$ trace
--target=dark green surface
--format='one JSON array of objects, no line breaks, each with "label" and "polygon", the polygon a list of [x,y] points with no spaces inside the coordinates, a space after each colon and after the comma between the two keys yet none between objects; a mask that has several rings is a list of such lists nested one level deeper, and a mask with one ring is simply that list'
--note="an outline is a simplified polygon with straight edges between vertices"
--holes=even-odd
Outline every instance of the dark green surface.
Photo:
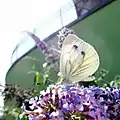
[{"label": "dark green surface", "polygon": [[[101,61],[101,67],[106,69],[110,71],[106,79],[108,79],[112,80],[113,78],[116,74],[120,74],[120,56],[119,54],[120,50],[119,45],[120,47],[120,0],[118,0],[108,5],[102,9],[98,11],[81,21],[77,23],[72,26],[72,29],[75,30],[77,36],[78,36],[94,46],[97,50],[99,54]],[[31,87],[33,83],[33,76],[27,74],[28,71],[31,70],[33,64],[35,63],[35,64],[38,70],[40,70],[40,64],[39,62],[35,62],[31,60],[27,60],[23,59],[24,60],[20,60],[9,72],[6,77],[7,82],[12,83],[16,83],[22,85],[22,87]],[[42,54],[41,54],[37,48],[27,55],[34,57],[38,59],[43,63],[44,58]],[[53,39],[49,41],[51,45],[52,43],[56,44],[57,39],[55,36]]]},{"label": "dark green surface", "polygon": [[28,74],[28,72],[32,70],[32,66],[35,64],[36,69],[42,71],[42,69],[40,65],[41,62],[43,64],[44,62],[43,63],[44,59],[44,55],[42,53],[41,54],[37,48],[34,52],[32,52],[27,56],[31,56],[39,60],[40,62],[36,62],[32,60],[25,59],[25,57],[16,64],[11,70],[7,77],[8,82],[11,83],[16,83],[20,85],[22,84],[23,87],[29,87],[33,85],[34,75],[35,74]]}]

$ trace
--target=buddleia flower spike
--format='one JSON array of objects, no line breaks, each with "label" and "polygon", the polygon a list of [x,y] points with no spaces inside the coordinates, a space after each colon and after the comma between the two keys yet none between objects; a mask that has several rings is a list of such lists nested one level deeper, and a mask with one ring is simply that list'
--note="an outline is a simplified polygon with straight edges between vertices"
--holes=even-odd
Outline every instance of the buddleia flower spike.
[{"label": "buddleia flower spike", "polygon": [[[27,31],[24,32],[28,34],[27,35],[31,37],[34,41],[36,44],[36,45],[41,52],[43,52],[43,53],[45,56],[45,58],[50,68],[52,67],[53,68],[52,66],[55,66],[53,65],[57,63],[55,62],[58,62],[60,58],[60,52],[55,49],[56,48],[50,47],[46,42],[42,41],[38,36],[37,37],[34,33]],[[58,66],[57,67],[58,69]]]}]

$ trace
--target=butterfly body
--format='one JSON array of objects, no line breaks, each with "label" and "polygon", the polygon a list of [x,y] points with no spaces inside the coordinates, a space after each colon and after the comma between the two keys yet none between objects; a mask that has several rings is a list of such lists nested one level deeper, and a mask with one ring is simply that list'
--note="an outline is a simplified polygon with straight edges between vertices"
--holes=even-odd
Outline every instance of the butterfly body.
[{"label": "butterfly body", "polygon": [[86,80],[88,81],[92,79],[85,79],[87,78],[93,74],[95,73],[99,66],[99,57],[95,49],[89,44],[85,42],[76,36],[72,34],[71,34],[67,36],[63,43],[62,50],[61,49],[60,66],[60,70],[61,76],[63,79],[62,83],[65,84],[73,84],[80,81],[84,81]]}]

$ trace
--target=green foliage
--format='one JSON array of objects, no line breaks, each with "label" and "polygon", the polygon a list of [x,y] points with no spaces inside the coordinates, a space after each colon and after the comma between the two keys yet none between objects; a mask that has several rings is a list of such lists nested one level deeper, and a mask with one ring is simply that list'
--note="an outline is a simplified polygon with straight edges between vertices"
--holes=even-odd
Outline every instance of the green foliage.
[{"label": "green foliage", "polygon": [[115,87],[120,88],[120,75],[116,75],[114,79],[110,82],[110,85],[111,87]]},{"label": "green foliage", "polygon": [[[41,73],[37,71],[36,72],[35,65],[32,66],[32,71],[27,72],[30,74],[34,74],[36,76],[36,80],[34,84],[37,89],[38,90],[42,90],[44,89],[51,84],[55,84],[56,82],[60,82],[61,80],[61,78],[58,74],[57,80],[53,79],[52,78],[51,76],[56,72],[55,70],[51,70],[49,69],[48,71],[47,64],[48,63],[44,63],[43,66],[43,71],[45,72]],[[93,81],[86,84],[89,85],[104,86],[116,87],[120,87],[120,75],[116,75],[114,79],[112,80],[107,80],[105,79],[106,75],[110,72],[108,70],[101,68],[94,74],[96,75],[94,75],[96,79]],[[87,83],[82,82],[83,83],[79,85],[84,85]],[[39,73],[37,76],[36,73]]]},{"label": "green foliage", "polygon": [[2,120],[19,120],[17,119],[20,113],[21,113],[21,109],[16,107],[15,105],[11,105],[13,106],[9,106],[7,107],[6,105],[3,111],[4,115],[2,116]]},{"label": "green foliage", "polygon": [[106,87],[106,86],[113,87],[120,88],[120,75],[116,75],[113,80],[107,80],[106,81],[105,76],[110,72],[106,70],[101,68],[99,71],[97,71],[96,75],[95,73],[96,79],[97,80],[93,81],[97,86],[101,86]]},{"label": "green foliage", "polygon": [[33,74],[35,77],[33,81],[33,87],[38,91],[40,91],[46,88],[48,87],[46,86],[49,86],[51,84],[55,84],[56,80],[54,79],[53,81],[52,76],[55,72],[54,70],[48,70],[46,66],[47,66],[47,63],[44,63],[43,66],[43,72],[37,71],[35,65],[32,66],[32,70],[27,73],[29,74]]},{"label": "green foliage", "polygon": [[97,86],[104,86],[105,84],[109,84],[109,83],[106,79],[105,81],[105,77],[108,73],[108,70],[101,68],[95,73],[95,76],[96,78],[94,82]]},{"label": "green foliage", "polygon": [[18,117],[17,120],[28,120],[28,118],[25,114],[25,116],[23,116],[23,118]]}]

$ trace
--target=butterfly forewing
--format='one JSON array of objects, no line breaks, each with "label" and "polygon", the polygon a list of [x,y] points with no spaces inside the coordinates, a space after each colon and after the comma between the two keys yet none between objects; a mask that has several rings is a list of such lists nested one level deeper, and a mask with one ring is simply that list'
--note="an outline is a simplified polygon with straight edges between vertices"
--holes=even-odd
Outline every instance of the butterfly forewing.
[{"label": "butterfly forewing", "polygon": [[[72,66],[71,75],[72,75],[79,69],[83,62],[84,58],[84,54],[81,53],[84,52],[84,43],[82,42],[79,44],[77,44],[78,48],[72,51],[74,52],[70,53],[71,55],[70,59],[71,61]],[[73,49],[74,49],[74,48],[73,47]]]},{"label": "butterfly forewing", "polygon": [[68,37],[68,39],[66,38],[65,43],[66,43],[68,44],[63,44],[62,53],[61,51],[60,66],[60,70],[64,77],[66,78],[66,75],[68,79],[76,69],[79,68],[83,61],[83,56],[80,51],[83,51],[84,46],[83,42],[79,42],[74,40],[75,41],[70,42],[72,41],[69,42],[72,44],[70,44],[67,42],[66,41],[70,39]]}]

